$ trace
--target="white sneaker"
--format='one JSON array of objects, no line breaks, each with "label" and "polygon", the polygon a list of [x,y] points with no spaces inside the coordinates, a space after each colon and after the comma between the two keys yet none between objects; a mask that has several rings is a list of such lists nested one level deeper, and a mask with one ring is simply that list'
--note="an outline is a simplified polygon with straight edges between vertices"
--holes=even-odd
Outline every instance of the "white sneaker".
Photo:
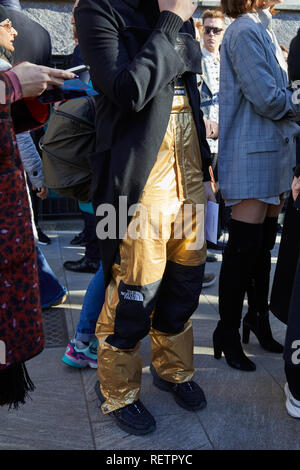
[{"label": "white sneaker", "polygon": [[288,383],[286,383],[284,389],[287,400],[286,401],[286,405],[287,411],[289,415],[295,418],[300,418],[300,401],[296,400],[291,393],[289,389]]}]

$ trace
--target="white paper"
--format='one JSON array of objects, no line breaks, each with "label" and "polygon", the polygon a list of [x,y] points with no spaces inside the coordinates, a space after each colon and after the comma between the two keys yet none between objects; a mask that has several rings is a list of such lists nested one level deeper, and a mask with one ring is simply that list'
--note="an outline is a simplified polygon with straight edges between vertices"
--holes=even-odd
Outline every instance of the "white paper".
[{"label": "white paper", "polygon": [[217,244],[218,234],[218,222],[219,208],[219,204],[216,203],[208,200],[206,208],[205,221],[205,230],[206,240],[211,242],[215,244]]}]

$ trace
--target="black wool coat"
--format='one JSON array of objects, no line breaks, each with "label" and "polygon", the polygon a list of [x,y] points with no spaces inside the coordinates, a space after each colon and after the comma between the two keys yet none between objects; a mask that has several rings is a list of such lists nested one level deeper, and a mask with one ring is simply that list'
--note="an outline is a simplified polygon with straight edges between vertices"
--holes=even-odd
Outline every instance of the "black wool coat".
[{"label": "black wool coat", "polygon": [[[275,315],[279,319],[288,326],[287,330],[284,353],[284,359],[288,364],[300,367],[300,364],[293,363],[293,354],[297,351],[293,346],[295,341],[300,341],[300,211],[298,206],[294,204],[292,195],[290,195],[286,211],[281,241],[271,295],[270,309]],[[290,80],[300,80],[300,28],[298,34],[293,40],[291,44],[288,62]],[[300,142],[298,136],[297,149],[297,165],[295,172],[296,177],[300,175]]]},{"label": "black wool coat", "polygon": [[292,81],[299,80],[300,80],[300,30],[299,28],[297,36],[293,39],[291,43],[289,52],[288,61],[289,76]]},{"label": "black wool coat", "polygon": [[200,100],[195,74],[188,71],[189,67],[175,44],[179,32],[194,37],[194,28],[191,22],[184,23],[178,16],[170,12],[159,12],[157,0],[81,0],[75,11],[75,18],[78,37],[84,62],[90,66],[93,85],[99,93],[96,104],[97,152],[89,157],[93,172],[92,193],[95,208],[104,203],[114,205],[116,212],[116,239],[108,238],[100,242],[106,285],[109,281],[111,265],[115,262],[120,240],[126,231],[130,217],[125,215],[125,223],[119,223],[119,196],[127,196],[125,209],[138,202],[166,132],[173,100],[174,80],[178,75],[183,75],[188,92],[198,133],[203,163],[205,180],[209,179],[210,152],[206,139],[206,134],[200,106]]},{"label": "black wool coat", "polygon": [[288,326],[285,343],[284,354],[285,361],[294,366],[292,359],[294,350],[292,346],[295,340],[300,340],[300,211],[295,208],[292,196],[290,195],[286,212],[278,257],[271,294],[270,309],[275,316],[281,321]]}]

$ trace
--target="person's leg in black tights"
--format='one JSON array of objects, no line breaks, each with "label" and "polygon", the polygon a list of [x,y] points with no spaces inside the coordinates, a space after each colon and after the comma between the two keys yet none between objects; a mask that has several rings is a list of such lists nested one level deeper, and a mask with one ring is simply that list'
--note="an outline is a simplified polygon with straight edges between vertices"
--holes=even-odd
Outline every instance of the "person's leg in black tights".
[{"label": "person's leg in black tights", "polygon": [[248,343],[250,330],[254,332],[263,348],[271,352],[279,353],[283,353],[283,346],[273,339],[269,321],[269,304],[268,302],[271,266],[271,252],[275,244],[277,232],[277,217],[266,217],[263,224],[262,244],[254,269],[253,277],[251,279],[247,288],[249,310],[244,319],[243,326],[243,338],[244,342]]},{"label": "person's leg in black tights", "polygon": [[227,361],[230,366],[243,370],[255,370],[255,365],[244,354],[241,346],[239,332],[246,289],[248,285],[261,247],[262,239],[262,224],[255,224],[243,222],[233,219],[229,223],[229,239],[223,255],[223,260],[221,268],[219,283],[219,306],[220,320],[213,336],[216,359],[220,357],[220,352],[224,352]]},{"label": "person's leg in black tights", "polygon": [[248,285],[260,249],[262,237],[262,224],[251,224],[231,219],[229,226],[229,237],[227,245],[224,252],[220,275],[219,290],[219,308],[221,323],[227,329],[239,329],[241,320],[244,299],[247,285]]},{"label": "person's leg in black tights", "polygon": [[263,231],[262,244],[255,268],[253,277],[251,280],[251,284],[247,289],[249,310],[256,312],[265,312],[269,310],[268,303],[269,288],[271,265],[271,251],[274,247],[277,233],[277,217],[266,217],[266,218],[263,224]]}]

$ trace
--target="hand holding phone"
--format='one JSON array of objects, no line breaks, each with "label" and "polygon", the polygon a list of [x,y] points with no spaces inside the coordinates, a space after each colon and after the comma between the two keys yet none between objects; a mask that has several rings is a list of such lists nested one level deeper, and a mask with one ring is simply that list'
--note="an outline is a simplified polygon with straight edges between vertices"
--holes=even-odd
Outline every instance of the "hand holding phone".
[{"label": "hand holding phone", "polygon": [[77,78],[70,79],[65,81],[61,86],[57,86],[49,87],[39,98],[40,101],[45,104],[48,103],[53,103],[82,97],[98,95],[98,93],[86,83],[83,82],[80,78],[81,75],[89,71],[88,67],[84,65],[65,70],[68,73],[76,74]]},{"label": "hand holding phone", "polygon": [[60,85],[64,83],[64,80],[74,78],[74,73],[63,70],[50,68],[49,67],[32,64],[28,62],[21,62],[10,69],[17,75],[17,76],[21,85],[24,98],[35,97],[42,94],[46,90],[49,85]]}]

